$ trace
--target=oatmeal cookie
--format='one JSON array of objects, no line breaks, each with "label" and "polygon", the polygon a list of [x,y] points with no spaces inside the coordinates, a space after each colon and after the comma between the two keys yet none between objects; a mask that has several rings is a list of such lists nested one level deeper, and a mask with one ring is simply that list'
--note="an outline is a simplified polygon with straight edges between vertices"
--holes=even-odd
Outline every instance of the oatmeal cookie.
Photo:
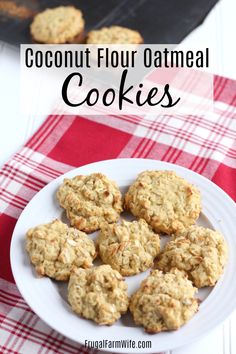
[{"label": "oatmeal cookie", "polygon": [[79,175],[71,179],[65,179],[63,183],[59,188],[57,193],[57,197],[60,204],[66,211],[67,216],[71,223],[71,225],[81,230],[89,233],[98,230],[103,222],[113,223],[117,221],[122,210],[122,197],[118,187],[115,182],[111,181],[104,175],[100,173],[95,173],[86,176],[82,175]]},{"label": "oatmeal cookie", "polygon": [[168,242],[158,258],[156,266],[157,268],[166,272],[174,267],[186,273],[190,280],[192,280],[196,287],[200,288],[206,286],[214,286],[222,273],[227,259],[227,247],[226,242],[223,237],[219,232],[206,228],[198,226],[193,226],[178,235],[173,235],[170,242]]},{"label": "oatmeal cookie", "polygon": [[138,221],[129,222],[122,220],[121,224],[103,224],[97,241],[98,248],[100,256],[103,262],[111,265],[112,268],[117,270],[124,276],[130,276],[145,271],[153,265],[153,261],[160,251],[160,240],[158,235],[153,232],[149,226],[144,220],[141,219]]},{"label": "oatmeal cookie", "polygon": [[192,318],[195,313],[198,309],[198,300],[194,296],[197,290],[187,278],[180,271],[175,270],[171,273],[164,274],[160,271],[154,269],[150,274],[141,284],[140,288],[132,295],[130,303],[130,310],[133,315],[134,320],[137,325],[142,325],[148,333],[156,333],[169,330],[176,330]]},{"label": "oatmeal cookie", "polygon": [[60,6],[55,8],[46,10],[37,14],[34,19],[30,27],[30,31],[33,38],[36,42],[48,44],[54,44],[73,43],[81,41],[83,33],[84,27],[84,22],[82,12],[78,9],[72,6]]},{"label": "oatmeal cookie", "polygon": [[67,280],[74,266],[86,268],[92,267],[92,262],[96,255],[94,242],[84,233],[74,228],[70,228],[65,224],[58,220],[55,220],[50,223],[31,228],[27,233],[26,238],[26,249],[28,252],[32,263],[35,267],[38,274],[42,276],[46,275],[57,280]]},{"label": "oatmeal cookie", "polygon": [[86,39],[87,44],[139,44],[143,43],[143,39],[140,33],[134,30],[127,28],[119,26],[113,26],[109,27],[104,27],[98,30],[94,30],[89,32],[87,36],[87,41]]},{"label": "oatmeal cookie", "polygon": [[184,179],[176,175],[175,171],[143,171],[131,186],[125,196],[124,205],[126,209],[131,211],[133,215],[146,220],[156,232],[162,232],[168,234],[178,232],[191,225],[194,224],[200,213],[201,209],[201,202],[200,193],[197,188],[189,183]]},{"label": "oatmeal cookie", "polygon": [[73,311],[85,318],[90,319],[101,325],[112,325],[115,321],[119,319],[121,315],[127,312],[129,301],[127,290],[127,285],[120,274],[120,273],[113,269],[108,265],[102,265],[88,269],[75,269],[70,278],[68,289],[68,299]]}]

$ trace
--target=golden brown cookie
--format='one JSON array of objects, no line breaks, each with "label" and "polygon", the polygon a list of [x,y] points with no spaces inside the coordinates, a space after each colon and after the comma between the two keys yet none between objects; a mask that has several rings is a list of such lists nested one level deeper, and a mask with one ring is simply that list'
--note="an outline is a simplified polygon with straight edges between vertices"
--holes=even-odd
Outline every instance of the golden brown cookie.
[{"label": "golden brown cookie", "polygon": [[113,26],[109,27],[104,27],[98,30],[94,30],[89,32],[87,36],[87,41],[86,39],[87,44],[139,44],[143,43],[143,39],[140,33],[134,30],[127,28],[119,26]]},{"label": "golden brown cookie", "polygon": [[103,222],[113,223],[117,221],[122,210],[122,196],[116,183],[110,180],[104,175],[100,173],[95,173],[86,176],[84,175],[80,175],[70,179],[65,179],[63,183],[59,188],[57,193],[57,197],[60,204],[66,211],[67,216],[71,223],[71,225],[81,230],[89,233],[98,230]]},{"label": "golden brown cookie", "polygon": [[75,269],[70,278],[68,289],[68,299],[73,311],[85,318],[90,319],[101,325],[111,325],[120,318],[121,314],[126,313],[128,308],[129,300],[127,292],[127,285],[118,271],[112,269],[109,265],[102,265],[88,269]]},{"label": "golden brown cookie", "polygon": [[198,309],[198,300],[194,296],[197,290],[187,278],[180,271],[175,270],[171,273],[164,274],[160,271],[154,269],[150,274],[141,284],[140,288],[132,295],[129,308],[137,325],[142,325],[148,333],[156,333],[169,330],[176,330],[191,319]]},{"label": "golden brown cookie", "polygon": [[182,178],[176,175],[175,171],[143,171],[131,186],[125,196],[124,205],[126,209],[131,211],[134,216],[145,219],[148,224],[157,232],[161,232],[169,234],[178,232],[195,223],[201,211],[201,202],[200,193],[197,188]]},{"label": "golden brown cookie", "polygon": [[58,280],[67,280],[69,277],[74,266],[86,268],[92,267],[93,260],[96,256],[96,253],[94,243],[85,233],[81,232],[74,228],[70,228],[65,224],[58,220],[55,220],[48,224],[40,225],[29,230],[26,236],[26,250],[28,251],[31,261],[39,275],[43,276],[45,275]]},{"label": "golden brown cookie", "polygon": [[160,251],[160,240],[158,235],[153,232],[149,226],[144,220],[140,219],[139,221],[135,221],[129,222],[124,220],[119,224],[103,224],[97,241],[98,250],[103,263],[110,264],[112,268],[117,270],[124,276],[130,276],[145,271],[153,265],[153,261]]},{"label": "golden brown cookie", "polygon": [[55,8],[49,9],[39,13],[35,16],[33,21],[30,27],[30,31],[33,38],[36,42],[48,44],[55,44],[72,43],[79,42],[82,38],[84,27],[84,20],[81,11],[72,6],[60,6]]},{"label": "golden brown cookie", "polygon": [[157,268],[165,272],[170,271],[171,268],[175,267],[182,271],[192,280],[196,287],[200,288],[206,286],[214,286],[222,273],[227,259],[227,244],[223,237],[219,232],[206,228],[198,226],[193,226],[178,235],[173,235],[170,242],[167,243],[160,255],[156,264]]}]

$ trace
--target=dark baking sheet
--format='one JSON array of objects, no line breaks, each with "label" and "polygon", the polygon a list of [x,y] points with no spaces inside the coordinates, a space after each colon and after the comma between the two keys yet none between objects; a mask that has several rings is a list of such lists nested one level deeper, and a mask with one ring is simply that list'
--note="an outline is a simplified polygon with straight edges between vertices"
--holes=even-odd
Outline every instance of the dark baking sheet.
[{"label": "dark baking sheet", "polygon": [[[34,14],[46,8],[71,4],[79,8],[83,11],[86,24],[86,31],[103,26],[108,26],[116,24],[136,29],[141,32],[146,43],[158,43],[162,44],[173,43],[180,43],[182,39],[196,27],[200,25],[217,0],[118,0],[72,0],[68,1],[56,0],[25,0],[19,1],[19,0],[14,3],[30,8]],[[32,16],[26,19],[20,18],[14,15],[8,15],[1,10],[0,13],[0,40],[16,45],[23,43],[32,43],[29,31],[29,25],[32,20]]]}]

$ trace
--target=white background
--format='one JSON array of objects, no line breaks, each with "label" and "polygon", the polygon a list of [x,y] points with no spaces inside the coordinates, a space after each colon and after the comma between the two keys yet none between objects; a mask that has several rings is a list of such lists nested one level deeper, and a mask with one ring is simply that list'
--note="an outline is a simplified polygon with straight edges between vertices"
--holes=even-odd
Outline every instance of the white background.
[{"label": "white background", "polygon": [[[15,48],[0,42],[0,126],[0,168],[5,161],[30,137],[41,123],[45,117],[34,117],[21,114],[19,108],[20,93],[19,72],[20,65],[19,58],[19,51]],[[202,25],[195,30],[183,41],[182,45],[205,45],[213,47],[215,55],[216,63],[214,69],[214,73],[224,76],[236,79],[236,41],[235,37],[236,31],[236,0],[221,0],[210,13]],[[187,347],[172,351],[171,354],[236,354],[236,313],[234,313],[230,319],[200,340]]]}]

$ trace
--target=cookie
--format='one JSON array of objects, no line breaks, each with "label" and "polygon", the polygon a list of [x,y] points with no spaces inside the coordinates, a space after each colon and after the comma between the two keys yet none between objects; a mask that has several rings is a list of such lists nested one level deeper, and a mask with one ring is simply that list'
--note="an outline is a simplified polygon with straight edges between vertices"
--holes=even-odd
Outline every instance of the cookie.
[{"label": "cookie", "polygon": [[84,20],[81,11],[72,6],[60,6],[55,8],[49,9],[39,13],[35,16],[33,21],[30,27],[30,31],[34,41],[41,43],[49,44],[53,44],[74,43],[81,41],[83,33],[84,27]]},{"label": "cookie", "polygon": [[178,232],[195,223],[201,211],[201,202],[200,193],[197,188],[189,183],[184,179],[176,175],[175,171],[144,171],[139,175],[134,183],[130,187],[125,196],[124,205],[126,209],[131,211],[134,216],[145,219],[148,224],[150,224],[154,231],[169,234]]},{"label": "cookie", "polygon": [[129,300],[127,292],[127,285],[120,274],[120,273],[113,269],[108,265],[102,265],[88,269],[76,268],[71,275],[68,287],[68,300],[74,312],[85,318],[90,319],[101,325],[111,325],[120,318],[121,314],[126,313],[128,308]]},{"label": "cookie", "polygon": [[28,231],[26,237],[26,249],[29,253],[30,259],[38,274],[42,276],[46,275],[57,280],[67,280],[69,277],[74,266],[86,268],[92,267],[93,260],[96,256],[96,253],[94,243],[86,234],[73,228],[70,228],[65,224],[58,220],[54,220],[53,222],[35,227]]},{"label": "cookie", "polygon": [[71,223],[71,225],[81,230],[89,233],[98,230],[103,222],[113,223],[117,221],[122,210],[122,197],[118,187],[115,182],[111,181],[104,175],[100,173],[95,173],[86,176],[80,175],[70,179],[65,179],[63,183],[59,188],[57,193],[57,197],[60,204],[66,211],[67,216]]},{"label": "cookie", "polygon": [[176,330],[190,320],[197,311],[198,309],[198,300],[194,296],[197,290],[187,278],[180,271],[175,270],[171,273],[164,274],[160,271],[154,269],[150,274],[141,284],[140,288],[132,295],[129,308],[137,325],[142,325],[147,333],[156,333],[169,330]]},{"label": "cookie", "polygon": [[98,30],[94,30],[89,32],[87,36],[87,41],[86,39],[87,44],[139,44],[143,43],[143,39],[140,33],[134,30],[127,28],[119,26],[113,26],[109,27],[104,27]]},{"label": "cookie", "polygon": [[140,219],[139,221],[128,222],[123,220],[120,224],[107,224],[102,225],[100,233],[97,242],[99,254],[103,262],[110,265],[124,276],[130,276],[145,271],[153,265],[153,261],[160,251],[160,240],[158,235],[154,233],[144,220]]},{"label": "cookie", "polygon": [[170,242],[168,242],[158,258],[156,266],[157,268],[166,272],[175,267],[182,271],[192,280],[196,287],[200,288],[206,286],[214,286],[222,273],[227,259],[227,247],[226,242],[223,237],[219,232],[206,228],[198,226],[193,226],[178,235],[173,235]]}]

